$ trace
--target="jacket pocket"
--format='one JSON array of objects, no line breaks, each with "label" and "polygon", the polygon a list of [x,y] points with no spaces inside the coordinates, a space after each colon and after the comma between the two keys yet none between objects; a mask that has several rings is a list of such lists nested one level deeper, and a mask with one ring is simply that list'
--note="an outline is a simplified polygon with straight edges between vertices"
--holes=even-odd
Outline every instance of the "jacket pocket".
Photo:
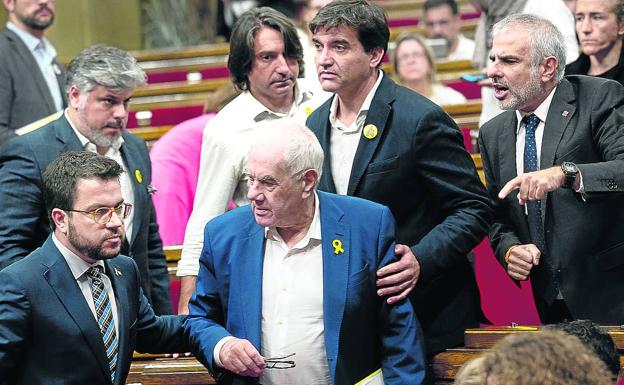
[{"label": "jacket pocket", "polygon": [[390,158],[381,160],[379,161],[373,162],[368,165],[366,173],[371,174],[384,172],[396,169],[398,167],[399,159],[398,155]]}]

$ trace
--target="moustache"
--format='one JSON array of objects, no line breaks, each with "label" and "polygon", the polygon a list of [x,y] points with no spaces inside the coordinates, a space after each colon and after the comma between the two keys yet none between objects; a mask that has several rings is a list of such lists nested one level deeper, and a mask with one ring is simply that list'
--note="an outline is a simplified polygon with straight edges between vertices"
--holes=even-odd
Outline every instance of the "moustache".
[{"label": "moustache", "polygon": [[105,127],[109,128],[122,129],[124,128],[124,124],[123,121],[119,120],[116,121],[107,123]]}]

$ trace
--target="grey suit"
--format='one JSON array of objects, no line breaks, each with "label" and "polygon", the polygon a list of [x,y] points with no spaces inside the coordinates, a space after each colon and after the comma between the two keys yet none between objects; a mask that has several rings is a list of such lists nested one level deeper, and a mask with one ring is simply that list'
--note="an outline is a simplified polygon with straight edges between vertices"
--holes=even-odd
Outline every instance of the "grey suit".
[{"label": "grey suit", "polygon": [[[551,304],[557,292],[549,289],[556,282],[574,319],[590,319],[602,324],[619,325],[624,322],[624,189],[624,87],[615,81],[583,76],[570,76],[563,79],[556,90],[545,122],[540,161],[540,170],[559,165],[564,161],[576,163],[580,170],[586,195],[584,201],[577,192],[561,188],[549,193],[542,203],[542,218],[544,223],[546,250],[539,265],[533,268],[530,275],[537,308],[543,318],[545,306]],[[503,265],[505,253],[513,244],[532,244],[524,208],[517,203],[517,190],[503,200],[498,199],[497,194],[505,184],[516,176],[516,134],[517,120],[515,111],[508,111],[491,120],[480,129],[479,146],[483,161],[488,191],[495,210],[495,218],[490,230],[490,240],[496,255]]]},{"label": "grey suit", "polygon": [[[10,30],[6,29],[0,33],[0,145],[13,136],[16,129],[52,114],[57,111],[46,81],[33,55],[17,34]],[[62,66],[58,65],[60,72],[57,76],[58,83],[62,90],[65,83],[65,72]],[[61,91],[63,99],[63,106],[67,106],[65,92]]]}]

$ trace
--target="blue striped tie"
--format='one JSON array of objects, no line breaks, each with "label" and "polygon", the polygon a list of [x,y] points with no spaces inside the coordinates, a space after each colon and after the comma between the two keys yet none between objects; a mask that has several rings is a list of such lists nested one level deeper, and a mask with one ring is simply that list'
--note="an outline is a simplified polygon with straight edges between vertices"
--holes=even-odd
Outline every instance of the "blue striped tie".
[{"label": "blue striped tie", "polygon": [[91,289],[94,301],[98,325],[99,325],[105,348],[111,375],[113,384],[115,380],[115,370],[117,365],[118,345],[118,339],[113,316],[111,303],[105,287],[101,279],[102,270],[102,266],[92,266],[87,270],[87,274],[91,279]]}]

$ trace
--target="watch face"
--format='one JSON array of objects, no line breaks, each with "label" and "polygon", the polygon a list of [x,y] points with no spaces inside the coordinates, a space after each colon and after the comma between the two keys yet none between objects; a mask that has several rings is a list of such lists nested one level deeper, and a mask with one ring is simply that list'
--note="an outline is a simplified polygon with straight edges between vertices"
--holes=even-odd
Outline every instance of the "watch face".
[{"label": "watch face", "polygon": [[578,172],[578,168],[577,167],[574,163],[568,162],[563,162],[562,165],[562,167],[565,173],[576,173]]}]

